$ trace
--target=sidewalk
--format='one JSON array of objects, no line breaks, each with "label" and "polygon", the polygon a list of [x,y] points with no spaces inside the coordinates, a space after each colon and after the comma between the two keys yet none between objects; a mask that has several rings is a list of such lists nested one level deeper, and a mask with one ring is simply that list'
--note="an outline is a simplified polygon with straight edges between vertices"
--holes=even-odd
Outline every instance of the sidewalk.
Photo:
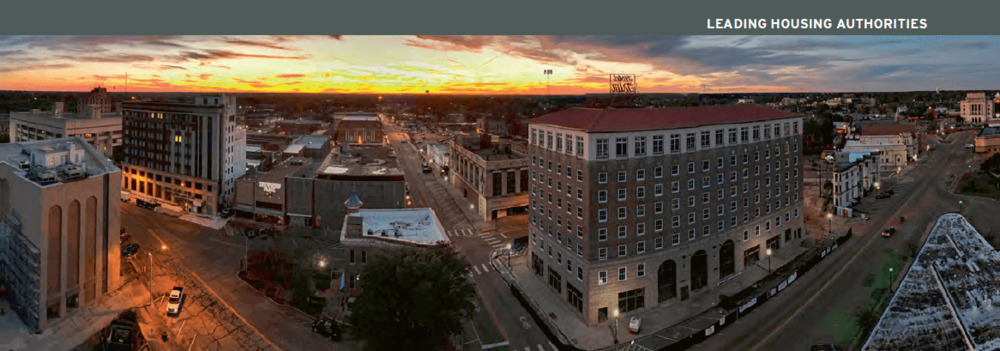
[{"label": "sidewalk", "polygon": [[7,350],[69,350],[79,345],[108,325],[113,320],[118,317],[119,313],[133,307],[140,307],[148,302],[148,291],[140,281],[135,279],[127,281],[119,290],[111,292],[98,304],[78,310],[59,320],[39,334],[27,329],[18,317],[10,308],[5,300],[0,300],[0,306],[5,312],[0,318],[0,349]]},{"label": "sidewalk", "polygon": [[[692,333],[702,331],[726,315],[726,311],[717,307],[719,294],[734,294],[768,276],[768,263],[765,259],[729,278],[709,287],[710,290],[693,294],[692,298],[682,303],[676,299],[657,305],[647,295],[647,309],[636,313],[626,314],[619,317],[618,342],[622,345],[654,334],[663,340],[664,346],[686,337]],[[593,350],[607,348],[615,345],[611,330],[613,321],[598,326],[587,326],[577,317],[575,312],[552,291],[530,268],[528,255],[521,255],[510,258],[513,276],[506,268],[506,256],[500,255],[490,261],[503,278],[520,289],[536,311],[553,328],[553,332],[562,342],[584,350]],[[797,245],[791,249],[772,255],[770,268],[775,269],[787,263],[807,249]],[[642,319],[641,331],[638,335],[630,334],[627,328],[628,321],[633,315]],[[501,257],[504,262],[498,262]]]}]

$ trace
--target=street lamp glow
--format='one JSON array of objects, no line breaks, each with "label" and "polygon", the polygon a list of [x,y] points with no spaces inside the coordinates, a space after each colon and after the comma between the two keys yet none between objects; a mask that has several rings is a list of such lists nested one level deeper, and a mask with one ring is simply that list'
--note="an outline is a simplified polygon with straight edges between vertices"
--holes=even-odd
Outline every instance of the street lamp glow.
[{"label": "street lamp glow", "polygon": [[766,251],[766,255],[769,256],[772,254],[772,249],[770,248],[769,247]]},{"label": "street lamp glow", "polygon": [[832,215],[833,217],[832,213],[827,213],[826,216],[828,219],[832,219]]},{"label": "street lamp glow", "polygon": [[162,250],[166,250],[167,248],[168,247],[164,244],[162,244],[160,248]]},{"label": "street lamp glow", "polygon": [[616,319],[619,315],[619,311],[616,307],[613,312],[613,315]]}]

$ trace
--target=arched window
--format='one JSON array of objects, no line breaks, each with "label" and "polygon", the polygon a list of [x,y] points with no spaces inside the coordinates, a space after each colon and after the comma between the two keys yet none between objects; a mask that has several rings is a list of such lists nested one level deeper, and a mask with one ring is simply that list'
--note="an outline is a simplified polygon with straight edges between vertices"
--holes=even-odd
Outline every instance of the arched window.
[{"label": "arched window", "polygon": [[707,253],[703,250],[698,250],[691,258],[691,285],[692,291],[703,288],[707,285],[708,279],[708,258]]},{"label": "arched window", "polygon": [[676,297],[676,263],[672,260],[667,260],[660,265],[658,269],[657,279],[658,285],[658,301],[661,302]]}]

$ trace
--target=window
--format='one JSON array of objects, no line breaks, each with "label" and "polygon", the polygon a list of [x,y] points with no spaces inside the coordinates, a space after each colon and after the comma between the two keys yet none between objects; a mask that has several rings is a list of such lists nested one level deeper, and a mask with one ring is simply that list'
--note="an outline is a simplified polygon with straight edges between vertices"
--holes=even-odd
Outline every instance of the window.
[{"label": "window", "polygon": [[688,213],[688,223],[691,224],[695,223],[696,219],[697,218],[696,213],[692,212],[690,213]]},{"label": "window", "polygon": [[658,201],[654,203],[654,213],[657,214],[661,214],[663,211],[663,203],[662,201]]},{"label": "window", "polygon": [[680,218],[678,215],[674,215],[672,218],[672,227],[674,228],[678,228],[680,225]]},{"label": "window", "polygon": [[645,235],[645,223],[643,222],[641,222],[636,224],[636,235],[639,236]]},{"label": "window", "polygon": [[680,151],[680,135],[678,134],[672,134],[670,137],[670,152],[675,153]]},{"label": "window", "polygon": [[617,192],[618,192],[617,200],[620,201],[626,201],[627,197],[627,189],[623,188],[619,188]]},{"label": "window", "polygon": [[598,193],[598,202],[601,203],[606,203],[607,201],[607,190],[599,190]]},{"label": "window", "polygon": [[639,204],[641,205],[637,205],[636,210],[636,216],[639,218],[641,218],[645,216],[645,205],[643,204]]},{"label": "window", "polygon": [[640,186],[636,188],[636,197],[639,199],[643,199],[645,196],[645,188],[644,186]]},{"label": "window", "polygon": [[547,139],[546,148],[548,149],[552,149],[554,144],[553,143],[553,133],[551,132],[547,132]]},{"label": "window", "polygon": [[640,137],[635,137],[634,144],[634,154],[637,156],[644,156],[646,153],[646,137],[642,136],[638,136]]},{"label": "window", "polygon": [[671,189],[672,193],[678,193],[680,188],[679,187],[679,182],[677,181],[672,181],[671,184]]},{"label": "window", "polygon": [[616,157],[627,157],[628,155],[627,146],[627,138],[616,138]]},{"label": "window", "polygon": [[663,239],[662,237],[658,237],[654,239],[654,249],[657,250],[662,249],[663,247]]},{"label": "window", "polygon": [[598,231],[598,237],[599,241],[606,241],[607,239],[607,228],[599,228]]},{"label": "window", "polygon": [[[645,252],[645,243],[644,241],[640,241],[638,242],[637,243],[637,249],[636,253],[639,254],[641,254]],[[645,274],[641,273],[638,275],[641,276]],[[642,264],[640,264],[640,267],[642,267]]]},{"label": "window", "polygon": [[659,232],[663,230],[663,221],[662,219],[658,219],[654,221],[654,231]]},{"label": "window", "polygon": [[627,180],[627,172],[625,171],[619,171],[618,174],[618,182],[626,182]]},{"label": "window", "polygon": [[577,199],[582,201],[583,195],[582,189],[577,189]]},{"label": "window", "polygon": [[688,151],[692,151],[696,149],[696,138],[694,133],[687,133],[686,136],[686,150]]},{"label": "window", "polygon": [[694,190],[695,188],[695,180],[693,179],[688,179],[688,190]]},{"label": "window", "polygon": [[696,205],[696,201],[695,196],[689,196],[688,201],[688,207],[695,207]]},{"label": "window", "polygon": [[618,256],[621,257],[625,257],[627,254],[627,246],[625,245],[619,245],[618,248]]},{"label": "window", "polygon": [[599,209],[598,212],[598,221],[604,223],[602,222],[607,222],[608,218],[607,219],[608,216],[607,209]]},{"label": "window", "polygon": [[572,154],[573,152],[573,137],[569,135],[565,136],[566,143],[565,141],[566,146],[566,150],[567,154]]},{"label": "window", "polygon": [[745,143],[749,141],[749,128],[747,127],[741,127],[740,130],[740,142]]},{"label": "window", "polygon": [[672,206],[671,206],[673,210],[679,210],[680,208],[680,199],[678,198],[673,198],[671,201]]},{"label": "window", "polygon": [[652,136],[652,142],[653,154],[659,155],[664,153],[664,138],[662,135]]},{"label": "window", "polygon": [[556,145],[555,150],[558,152],[562,152],[563,138],[561,133],[557,133],[555,137],[556,139]]},{"label": "window", "polygon": [[722,145],[724,145],[724,130],[720,129],[715,131],[715,142],[717,146]]},{"label": "window", "polygon": [[696,230],[692,228],[693,229],[689,229],[688,233],[689,241],[693,241],[696,240]]},{"label": "window", "polygon": [[760,138],[760,126],[753,126],[752,129],[752,140],[754,141],[758,141]]},{"label": "window", "polygon": [[583,141],[582,137],[576,137],[576,146],[577,154],[578,156],[582,156],[584,151]]},{"label": "window", "polygon": [[577,173],[577,181],[582,181],[583,175],[583,174],[582,170],[577,170],[576,175]]},{"label": "window", "polygon": [[645,171],[644,169],[640,169],[636,171],[636,180],[639,181],[644,181],[645,179]]},{"label": "window", "polygon": [[675,164],[671,166],[671,175],[673,175],[675,176],[679,174],[679,166]]},{"label": "window", "polygon": [[691,174],[695,173],[695,168],[696,170],[695,163],[693,162],[689,162],[688,165],[688,173]]},{"label": "window", "polygon": [[662,166],[657,166],[654,170],[654,178],[659,179],[663,177],[663,170]]},{"label": "window", "polygon": [[607,249],[608,248],[598,248],[598,256],[599,260],[605,260],[608,258]]},{"label": "window", "polygon": [[627,208],[625,207],[619,207],[618,210],[618,218],[619,220],[623,220],[626,219],[627,215]]},{"label": "window", "polygon": [[654,196],[659,197],[663,195],[663,184],[661,183],[659,183],[654,185]]},{"label": "window", "polygon": [[708,160],[704,160],[703,162],[702,169],[703,172],[707,172],[710,168],[710,163]]},{"label": "window", "polygon": [[608,139],[596,139],[596,158],[608,158],[609,154],[607,153],[609,152],[608,147],[609,147],[608,143]]},{"label": "window", "polygon": [[605,172],[599,172],[598,175],[598,183],[601,184],[607,184],[607,173]]},{"label": "window", "polygon": [[700,137],[700,143],[702,148],[708,148],[710,145],[711,140],[710,139],[710,132],[708,131],[702,131]]},{"label": "window", "polygon": [[625,226],[619,226],[618,229],[618,233],[617,237],[620,239],[625,238],[627,235],[627,227]]},{"label": "window", "polygon": [[672,245],[676,245],[680,243],[680,236],[679,232],[675,231],[674,232],[671,237],[672,241]]},{"label": "window", "polygon": [[602,270],[598,272],[598,281],[599,285],[606,285],[608,280],[608,278],[607,271]]},{"label": "window", "polygon": [[737,142],[737,130],[736,128],[733,128],[729,129],[729,143],[730,145],[738,143]]},{"label": "window", "polygon": [[627,278],[627,267],[620,267],[618,270],[618,280],[621,281],[625,281]]}]

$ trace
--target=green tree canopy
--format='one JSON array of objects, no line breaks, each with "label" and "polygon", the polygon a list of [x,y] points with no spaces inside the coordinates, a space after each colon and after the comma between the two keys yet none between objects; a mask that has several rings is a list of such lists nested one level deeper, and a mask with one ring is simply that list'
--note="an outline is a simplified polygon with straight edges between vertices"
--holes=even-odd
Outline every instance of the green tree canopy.
[{"label": "green tree canopy", "polygon": [[996,178],[1000,173],[1000,154],[995,154],[990,157],[982,163],[980,169],[987,174],[991,174]]},{"label": "green tree canopy", "polygon": [[355,338],[365,342],[366,350],[432,350],[446,343],[449,336],[461,331],[463,321],[471,317],[475,307],[473,303],[476,292],[467,278],[466,266],[449,247],[430,249],[407,249],[376,257],[367,264],[362,271],[359,279],[363,290],[352,307],[349,321],[351,325],[349,331]]}]

